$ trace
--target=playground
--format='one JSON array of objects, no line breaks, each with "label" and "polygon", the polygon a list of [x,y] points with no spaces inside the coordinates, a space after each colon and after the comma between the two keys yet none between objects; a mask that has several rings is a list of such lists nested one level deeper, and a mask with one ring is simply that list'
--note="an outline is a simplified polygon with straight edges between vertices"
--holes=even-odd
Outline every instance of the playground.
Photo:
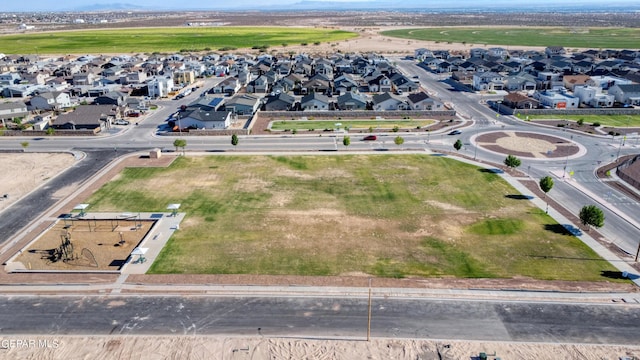
[{"label": "playground", "polygon": [[14,260],[24,265],[24,270],[44,271],[118,271],[127,261],[131,254],[133,261],[146,261],[142,254],[132,255],[132,253],[155,224],[155,220],[142,219],[135,215],[129,214],[124,214],[107,219],[92,219],[69,216],[60,218],[56,223],[44,232],[34,241],[25,247]]}]

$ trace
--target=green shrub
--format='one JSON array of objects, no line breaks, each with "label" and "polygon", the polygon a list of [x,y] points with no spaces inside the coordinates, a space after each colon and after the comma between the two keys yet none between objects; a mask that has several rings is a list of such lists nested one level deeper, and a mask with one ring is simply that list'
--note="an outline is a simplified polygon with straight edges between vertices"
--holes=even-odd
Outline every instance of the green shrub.
[{"label": "green shrub", "polygon": [[597,122],[595,122],[591,125],[594,127],[600,127],[601,125],[601,123]]},{"label": "green shrub", "polygon": [[578,120],[577,121],[577,125],[582,126],[584,124],[584,120],[582,118]]}]

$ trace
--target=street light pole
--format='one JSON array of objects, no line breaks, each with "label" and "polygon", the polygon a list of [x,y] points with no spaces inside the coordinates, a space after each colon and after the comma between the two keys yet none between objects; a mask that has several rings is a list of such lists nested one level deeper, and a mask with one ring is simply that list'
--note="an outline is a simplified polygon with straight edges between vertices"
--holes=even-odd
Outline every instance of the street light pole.
[{"label": "street light pole", "polygon": [[372,299],[371,294],[372,296],[371,282],[371,278],[369,278],[368,301],[368,308],[367,329],[367,341],[370,341],[371,329],[371,323],[372,303]]},{"label": "street light pole", "polygon": [[[569,154],[567,154],[566,157],[565,165],[563,171],[563,180],[565,179],[567,167],[568,167],[568,160]],[[573,136],[572,134],[571,137],[571,141],[572,143]]]},{"label": "street light pole", "polygon": [[181,123],[180,121],[181,117],[179,112],[177,116],[178,120],[179,134],[180,139],[182,137],[181,132]]},{"label": "street light pole", "polygon": [[[477,154],[478,144],[476,140],[476,143],[474,145],[474,160],[478,159],[477,158]],[[479,132],[479,128],[478,131],[476,133],[476,139]]]},{"label": "street light pole", "polygon": [[619,160],[621,149],[623,145],[624,141],[624,136],[621,140],[621,142],[619,146],[616,158],[616,162],[619,161]]}]

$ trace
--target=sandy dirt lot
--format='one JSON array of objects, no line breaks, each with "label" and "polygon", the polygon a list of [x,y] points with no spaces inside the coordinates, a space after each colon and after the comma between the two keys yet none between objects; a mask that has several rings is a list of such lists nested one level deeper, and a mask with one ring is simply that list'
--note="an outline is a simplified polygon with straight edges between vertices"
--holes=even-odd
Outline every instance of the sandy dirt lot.
[{"label": "sandy dirt lot", "polygon": [[[48,180],[54,177],[75,163],[73,154],[63,153],[0,153],[0,164],[2,164],[2,171],[0,171],[0,211],[2,211],[37,187],[43,185]],[[4,194],[7,194],[7,198],[4,198]]]},{"label": "sandy dirt lot", "polygon": [[[384,26],[386,27],[364,28],[347,28],[341,27],[342,30],[358,32],[361,36],[348,40],[329,43],[322,43],[318,45],[309,45],[305,46],[297,45],[289,45],[285,47],[274,46],[269,49],[270,51],[274,50],[279,53],[287,53],[292,51],[298,53],[321,54],[332,54],[339,50],[344,53],[356,52],[363,53],[373,52],[381,54],[392,55],[405,55],[409,54],[413,55],[415,49],[421,48],[425,48],[433,50],[448,50],[452,52],[461,52],[468,51],[473,48],[487,48],[499,46],[490,44],[474,44],[448,43],[429,41],[410,40],[383,36],[378,32],[383,31],[397,29],[407,27],[398,27]],[[544,50],[544,47],[537,47],[519,46],[516,48],[526,50]]]},{"label": "sandy dirt lot", "polygon": [[[275,360],[294,359],[332,360],[339,359],[378,359],[382,360],[399,359],[477,359],[481,352],[487,353],[489,359],[535,359],[544,360],[573,359],[596,360],[640,356],[640,346],[594,345],[567,345],[465,341],[433,341],[409,339],[373,339],[369,343],[363,339],[351,340],[324,340],[256,337],[188,336],[121,336],[99,337],[88,336],[38,337],[31,336],[3,338],[0,353],[7,358],[20,359],[138,359],[144,360],[159,359],[239,359],[246,360],[271,359]],[[21,346],[30,340],[36,341],[32,346]]]}]

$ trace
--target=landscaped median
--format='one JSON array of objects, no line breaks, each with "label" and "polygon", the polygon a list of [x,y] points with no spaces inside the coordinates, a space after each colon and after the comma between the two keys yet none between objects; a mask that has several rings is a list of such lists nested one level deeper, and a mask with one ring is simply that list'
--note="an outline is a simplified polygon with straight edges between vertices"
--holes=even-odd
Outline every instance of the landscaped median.
[{"label": "landscaped median", "polygon": [[180,203],[187,216],[151,268],[152,273],[312,275],[366,274],[385,277],[423,277],[438,276],[499,278],[526,277],[541,279],[600,281],[618,281],[600,275],[615,269],[552,219],[521,196],[495,173],[441,156],[380,154],[376,155],[237,156],[179,157],[169,168],[129,168],[94,194],[87,202],[92,204],[92,211],[161,211],[170,203]]},{"label": "landscaped median", "polygon": [[277,131],[303,131],[326,130],[342,129],[355,130],[386,131],[402,129],[420,129],[426,127],[435,123],[435,120],[419,119],[391,119],[387,120],[340,119],[336,120],[277,120],[272,122],[270,129]]}]

